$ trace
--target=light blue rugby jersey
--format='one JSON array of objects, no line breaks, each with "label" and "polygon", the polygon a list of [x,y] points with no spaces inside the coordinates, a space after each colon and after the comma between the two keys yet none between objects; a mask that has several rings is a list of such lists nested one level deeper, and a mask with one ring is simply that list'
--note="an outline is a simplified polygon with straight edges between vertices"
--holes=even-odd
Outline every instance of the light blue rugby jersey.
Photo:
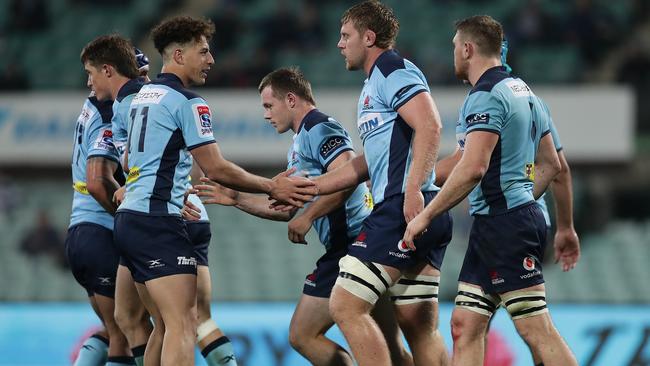
[{"label": "light blue rugby jersey", "polygon": [[544,104],[534,94],[523,80],[513,77],[499,66],[487,70],[479,79],[474,87],[469,93],[461,108],[456,130],[458,145],[464,150],[466,135],[475,131],[486,131],[497,134],[499,138],[491,156],[488,169],[481,181],[469,195],[471,215],[498,215],[533,201],[534,162],[540,139],[550,131],[549,122],[550,116]]},{"label": "light blue rugby jersey", "polygon": [[[412,158],[411,142],[413,134],[412,129],[396,111],[419,93],[430,91],[425,77],[415,65],[402,57],[394,50],[387,50],[378,57],[367,78],[358,102],[358,131],[363,144],[371,182],[372,195],[376,204],[393,195],[404,193],[406,182]],[[436,173],[432,172],[422,185],[421,191],[436,191],[440,189],[434,185]]]},{"label": "light blue rugby jersey", "polygon": [[124,162],[124,154],[127,142],[129,122],[132,119],[130,115],[131,111],[131,102],[140,90],[144,84],[144,79],[138,78],[127,81],[122,87],[121,87],[113,104],[113,116],[111,122],[115,147],[117,148],[122,166]]},{"label": "light blue rugby jersey", "polygon": [[114,220],[112,215],[105,211],[103,207],[87,192],[86,171],[87,159],[94,157],[101,157],[118,162],[118,155],[114,145],[110,122],[112,116],[111,101],[100,102],[92,94],[86,100],[77,121],[74,134],[74,145],[72,159],[72,174],[74,193],[73,198],[70,227],[80,223],[86,222],[98,224],[112,230]]},{"label": "light blue rugby jersey", "polygon": [[[295,167],[296,174],[314,177],[324,174],[332,161],[342,153],[354,149],[348,134],[339,122],[315,109],[305,116],[296,135],[287,156],[289,169]],[[363,220],[372,212],[372,198],[365,184],[359,184],[346,203],[344,207],[340,207],[326,216],[320,217],[313,222],[313,227],[318,233],[320,241],[326,248],[330,248],[334,242],[345,243],[357,236],[362,226]]]},{"label": "light blue rugby jersey", "polygon": [[[549,123],[550,133],[551,133],[556,151],[559,152],[563,149],[559,135],[552,119],[549,117]],[[547,226],[550,228],[551,224],[550,215],[545,198],[546,194],[545,192],[537,201],[543,212]],[[541,104],[545,107],[547,111],[549,111],[545,103],[539,98]],[[550,111],[548,115],[550,116]]]},{"label": "light blue rugby jersey", "polygon": [[[128,139],[129,123],[132,119],[130,114],[132,113],[131,103],[133,99],[137,94],[145,83],[143,78],[136,78],[128,81],[119,91],[116,99],[113,104],[112,130],[114,142],[120,157],[120,161],[123,166],[124,160],[124,154]],[[208,221],[209,219],[205,207],[196,195],[189,195],[187,198],[201,210],[201,216],[200,221]],[[189,189],[190,183],[188,178],[187,188]]]},{"label": "light blue rugby jersey", "polygon": [[125,198],[118,211],[132,211],[152,215],[179,215],[183,202],[183,196],[187,186],[187,178],[190,173],[192,162],[190,150],[214,142],[211,113],[206,101],[198,95],[184,88],[180,79],[175,74],[165,73],[158,75],[157,79],[143,86],[131,102],[128,153],[129,174],[126,182],[127,191]]}]

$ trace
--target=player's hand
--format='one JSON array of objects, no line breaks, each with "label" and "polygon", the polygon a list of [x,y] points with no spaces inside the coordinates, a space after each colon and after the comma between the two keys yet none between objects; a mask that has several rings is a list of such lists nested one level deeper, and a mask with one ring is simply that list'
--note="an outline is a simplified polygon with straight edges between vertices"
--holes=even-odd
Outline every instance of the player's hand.
[{"label": "player's hand", "polygon": [[276,201],[278,200],[271,199],[271,203],[269,206],[270,209],[273,209],[277,211],[284,212],[289,212],[299,209],[296,207],[288,204],[284,202]]},{"label": "player's hand", "polygon": [[561,262],[562,270],[566,272],[572,270],[576,265],[580,257],[580,248],[579,237],[573,228],[559,229],[558,227],[554,240],[554,251],[555,263]]},{"label": "player's hand", "polygon": [[403,210],[405,219],[407,223],[414,219],[424,208],[424,198],[422,193],[419,189],[417,190],[410,190],[407,188],[405,195]]},{"label": "player's hand", "polygon": [[201,217],[201,210],[191,202],[189,200],[185,200],[184,205],[181,211],[181,214],[184,219],[188,221],[198,221]]},{"label": "player's hand", "polygon": [[118,207],[123,201],[125,196],[126,190],[126,186],[123,186],[114,192],[112,200]]},{"label": "player's hand", "polygon": [[273,183],[273,187],[269,193],[269,195],[272,199],[301,208],[306,202],[310,202],[314,197],[318,195],[318,191],[315,182],[303,177],[291,176],[291,174],[295,172],[295,168],[292,168],[277,175],[272,179]]},{"label": "player's hand", "polygon": [[426,230],[431,221],[424,213],[420,213],[411,220],[408,224],[403,237],[403,242],[408,248],[412,250],[416,250],[414,240],[421,236]]},{"label": "player's hand", "polygon": [[213,181],[206,177],[201,177],[200,179],[202,183],[193,187],[197,196],[199,196],[204,204],[217,204],[227,206],[235,206],[238,202],[237,200],[239,192],[225,187]]},{"label": "player's hand", "polygon": [[304,216],[306,215],[300,215],[288,222],[288,237],[291,242],[299,244],[308,244],[305,238],[306,234],[310,229],[313,222]]}]

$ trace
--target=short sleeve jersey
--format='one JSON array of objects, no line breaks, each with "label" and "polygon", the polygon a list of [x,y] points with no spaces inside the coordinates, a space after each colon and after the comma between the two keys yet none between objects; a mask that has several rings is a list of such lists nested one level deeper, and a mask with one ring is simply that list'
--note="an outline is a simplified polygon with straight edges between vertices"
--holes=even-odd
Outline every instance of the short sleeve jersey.
[{"label": "short sleeve jersey", "polygon": [[[549,118],[549,124],[550,132],[552,136],[555,148],[558,153],[563,149],[559,135],[552,119],[553,118]],[[546,193],[544,193],[537,201],[543,212],[547,226],[550,227],[551,225],[550,215],[548,209],[547,204],[545,199]],[[540,98],[540,103],[545,106],[547,111],[549,110]]]},{"label": "short sleeve jersey", "polygon": [[111,122],[115,146],[119,154],[121,166],[124,166],[124,154],[127,142],[129,122],[134,117],[131,117],[131,102],[140,90],[144,84],[144,80],[139,78],[130,80],[121,87],[113,104],[113,116]]},{"label": "short sleeve jersey", "polygon": [[476,131],[486,131],[498,135],[498,141],[492,153],[487,171],[481,181],[469,195],[471,215],[498,215],[533,201],[534,161],[541,137],[550,132],[549,125],[550,116],[546,108],[523,80],[511,76],[504,68],[499,66],[487,70],[479,79],[466,98],[461,108],[456,130],[458,146],[464,151],[466,135]]},{"label": "short sleeve jersey", "polygon": [[87,189],[86,174],[87,159],[95,157],[100,157],[118,162],[118,154],[113,142],[113,135],[111,129],[112,101],[99,102],[95,96],[91,95],[86,99],[76,123],[74,135],[74,143],[72,159],[72,175],[74,192],[70,224],[72,226],[84,222],[94,223],[113,230],[113,216],[107,212],[89,193]]},{"label": "short sleeve jersey", "polygon": [[192,163],[190,151],[195,148],[215,142],[213,135],[211,111],[206,101],[198,95],[184,88],[180,79],[175,74],[165,73],[159,75],[157,79],[143,86],[131,102],[129,115],[131,119],[128,137],[128,164],[129,172],[126,184],[127,193],[118,211],[132,211],[152,215],[179,215],[183,202],[183,196],[187,186],[187,178],[190,172]]},{"label": "short sleeve jersey", "polygon": [[[314,177],[324,174],[332,162],[342,153],[354,149],[348,134],[339,122],[313,108],[304,118],[288,153],[288,168],[296,167],[296,174]],[[363,220],[372,212],[372,198],[365,184],[359,184],[343,206],[327,215],[315,220],[313,226],[319,236],[320,241],[326,248],[330,248],[333,242],[348,243],[350,239],[357,236],[361,228]]]},{"label": "short sleeve jersey", "polygon": [[[404,193],[412,157],[411,141],[413,136],[413,130],[396,111],[418,94],[430,91],[425,76],[412,62],[402,57],[394,50],[387,50],[379,56],[373,66],[362,90],[358,103],[358,129],[363,145],[371,182],[372,195],[376,204],[393,195]],[[436,173],[432,172],[421,185],[421,191],[436,191],[440,189],[434,185]]]}]

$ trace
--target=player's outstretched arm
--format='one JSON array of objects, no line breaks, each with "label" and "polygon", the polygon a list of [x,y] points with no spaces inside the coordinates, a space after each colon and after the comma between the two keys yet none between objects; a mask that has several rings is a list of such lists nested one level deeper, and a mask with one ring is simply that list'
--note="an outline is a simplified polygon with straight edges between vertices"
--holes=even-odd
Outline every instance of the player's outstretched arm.
[{"label": "player's outstretched arm", "polygon": [[[355,187],[340,191],[331,194],[320,196],[302,212],[291,220],[288,225],[288,236],[289,240],[295,243],[307,244],[305,237],[312,225],[313,221],[332,212],[344,204],[357,187]],[[337,156],[327,167],[328,171],[333,171],[346,164],[350,160],[354,159],[355,155],[352,151],[346,151]]]},{"label": "player's outstretched arm", "polygon": [[303,207],[304,202],[309,202],[318,193],[313,182],[305,178],[297,177],[288,177],[289,173],[285,175],[280,175],[270,179],[252,174],[246,171],[237,165],[223,158],[216,143],[212,143],[197,147],[191,151],[194,158],[208,178],[229,188],[244,192],[259,193],[265,193],[278,200],[286,202],[297,207]]},{"label": "player's outstretched arm", "polygon": [[428,92],[422,92],[415,96],[397,110],[400,115],[404,120],[414,131],[412,142],[412,159],[406,184],[404,206],[404,215],[407,222],[413,219],[424,207],[424,198],[421,192],[422,185],[431,174],[438,156],[440,137],[442,126],[440,116],[431,96]]},{"label": "player's outstretched arm", "polygon": [[435,217],[455,206],[467,196],[481,180],[488,169],[490,158],[500,135],[485,131],[474,131],[467,135],[465,150],[460,160],[451,173],[445,184],[431,202],[408,224],[403,240],[411,249],[415,249],[413,240],[422,233]]},{"label": "player's outstretched arm", "polygon": [[[295,212],[280,212],[269,208],[268,200],[267,196],[263,195],[241,192],[230,189],[210,180],[206,176],[200,179],[200,184],[194,185],[191,192],[199,196],[204,204],[217,204],[225,206],[233,206],[245,212],[258,217],[275,221],[289,221]],[[196,213],[196,208],[188,207],[194,211],[194,217],[200,217],[200,211]]]},{"label": "player's outstretched arm", "polygon": [[454,168],[460,160],[462,156],[462,151],[457,145],[457,147],[454,153],[443,158],[438,161],[435,166],[435,183],[437,187],[442,187],[448,178]]},{"label": "player's outstretched arm", "polygon": [[536,201],[546,190],[553,179],[561,170],[560,162],[558,156],[551,134],[549,133],[541,138],[537,154],[535,164],[534,181],[533,194]]},{"label": "player's outstretched arm", "polygon": [[580,245],[579,238],[574,228],[573,215],[573,203],[572,180],[571,171],[563,151],[559,151],[558,155],[561,167],[560,173],[556,175],[551,183],[550,187],[552,191],[556,209],[556,224],[557,228],[554,240],[555,258],[556,263],[561,262],[563,271],[568,271],[574,268],[580,257]]},{"label": "player's outstretched arm", "polygon": [[369,179],[368,167],[364,155],[362,154],[350,160],[333,170],[330,170],[325,174],[312,179],[316,185],[318,194],[324,195],[333,193],[355,187],[359,184]]},{"label": "player's outstretched arm", "polygon": [[97,156],[88,158],[86,169],[86,179],[88,192],[105,210],[111,214],[115,213],[117,206],[113,201],[113,196],[116,190],[120,187],[113,175],[118,168],[118,164],[112,160]]}]

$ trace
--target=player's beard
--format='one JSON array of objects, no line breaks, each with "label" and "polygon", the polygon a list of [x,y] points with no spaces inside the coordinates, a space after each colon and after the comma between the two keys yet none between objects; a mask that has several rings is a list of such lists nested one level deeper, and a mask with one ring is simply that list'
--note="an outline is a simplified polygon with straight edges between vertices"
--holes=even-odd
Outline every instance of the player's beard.
[{"label": "player's beard", "polygon": [[466,64],[462,64],[454,67],[455,75],[458,79],[464,82],[468,80],[468,65]]}]

